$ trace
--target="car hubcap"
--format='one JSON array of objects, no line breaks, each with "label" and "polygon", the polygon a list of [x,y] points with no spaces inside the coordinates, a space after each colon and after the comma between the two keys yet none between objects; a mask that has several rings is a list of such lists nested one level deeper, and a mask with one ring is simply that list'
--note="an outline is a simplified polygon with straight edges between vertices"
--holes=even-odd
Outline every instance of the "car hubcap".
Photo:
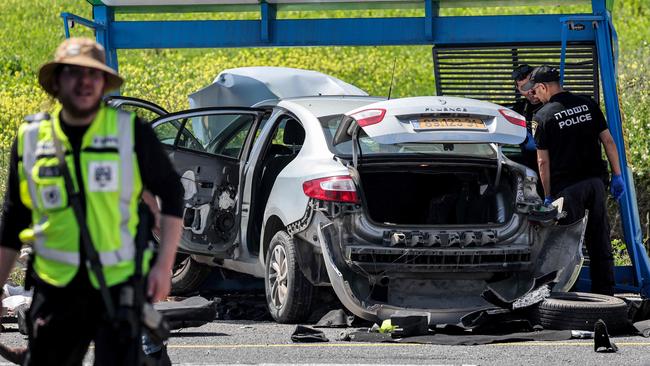
[{"label": "car hubcap", "polygon": [[270,296],[272,304],[277,308],[281,308],[286,301],[286,299],[288,292],[288,283],[287,278],[288,266],[286,252],[282,245],[278,245],[273,250],[270,262],[269,275],[269,280]]},{"label": "car hubcap", "polygon": [[189,256],[185,256],[177,255],[172,270],[172,277],[176,277],[177,276],[184,270],[186,266],[188,266],[191,259]]}]

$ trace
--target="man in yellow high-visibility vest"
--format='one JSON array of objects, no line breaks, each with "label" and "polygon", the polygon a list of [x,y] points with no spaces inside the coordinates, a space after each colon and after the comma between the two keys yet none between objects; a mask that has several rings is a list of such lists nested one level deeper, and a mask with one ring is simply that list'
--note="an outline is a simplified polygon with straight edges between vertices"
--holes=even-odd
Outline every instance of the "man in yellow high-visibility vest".
[{"label": "man in yellow high-visibility vest", "polygon": [[[161,238],[157,258],[149,269],[152,252],[148,249],[143,253],[142,270],[147,275],[146,294],[153,301],[161,300],[169,294],[171,283],[171,272],[181,232],[182,188],[179,178],[150,127],[133,114],[107,107],[101,100],[106,92],[119,88],[123,81],[116,71],[106,65],[104,48],[90,38],[73,38],[65,40],[57,49],[54,60],[42,66],[39,72],[39,82],[45,91],[59,101],[51,116],[43,114],[31,116],[31,122],[20,126],[11,154],[7,189],[0,226],[0,285],[4,284],[16,259],[22,241],[31,243],[34,251],[32,278],[35,290],[28,321],[29,331],[29,350],[26,361],[28,365],[69,365],[81,363],[91,341],[95,342],[95,364],[110,365],[126,364],[127,353],[139,348],[140,338],[127,339],[107,318],[105,304],[100,294],[100,285],[89,263],[89,253],[96,252],[112,303],[118,308],[123,287],[128,286],[136,268],[136,235],[141,217],[138,210],[144,188],[159,197],[161,202]],[[80,237],[80,226],[71,205],[70,191],[77,192],[92,246],[86,251]],[[66,189],[64,170],[69,172],[71,188]]]}]

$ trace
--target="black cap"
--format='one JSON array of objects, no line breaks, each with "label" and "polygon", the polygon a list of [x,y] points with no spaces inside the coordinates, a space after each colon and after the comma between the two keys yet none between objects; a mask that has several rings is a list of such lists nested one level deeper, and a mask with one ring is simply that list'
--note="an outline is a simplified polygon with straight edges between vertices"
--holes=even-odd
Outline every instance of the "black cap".
[{"label": "black cap", "polygon": [[523,64],[514,69],[511,75],[512,79],[516,81],[520,81],[526,78],[534,69],[534,68],[527,64]]},{"label": "black cap", "polygon": [[535,68],[530,75],[529,81],[520,88],[524,91],[529,91],[535,84],[545,82],[560,82],[560,77],[559,72],[556,68],[546,65],[542,65],[542,66]]}]

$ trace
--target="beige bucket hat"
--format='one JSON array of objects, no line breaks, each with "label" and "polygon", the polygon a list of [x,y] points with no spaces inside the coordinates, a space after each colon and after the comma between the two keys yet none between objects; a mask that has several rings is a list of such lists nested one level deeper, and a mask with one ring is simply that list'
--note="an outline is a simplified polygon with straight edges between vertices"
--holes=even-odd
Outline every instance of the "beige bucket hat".
[{"label": "beige bucket hat", "polygon": [[63,41],[56,50],[53,61],[42,65],[39,71],[39,83],[48,94],[55,96],[54,86],[54,72],[59,65],[74,65],[88,67],[98,69],[104,71],[107,76],[105,91],[108,91],[119,88],[122,84],[123,80],[114,69],[106,65],[105,49],[99,43],[89,38],[76,37],[78,38],[69,38]]}]

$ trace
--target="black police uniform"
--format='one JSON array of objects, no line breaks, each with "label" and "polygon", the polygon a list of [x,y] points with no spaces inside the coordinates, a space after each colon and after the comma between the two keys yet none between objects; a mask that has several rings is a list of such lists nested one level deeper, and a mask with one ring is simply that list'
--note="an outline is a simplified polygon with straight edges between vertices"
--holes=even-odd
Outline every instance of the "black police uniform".
[{"label": "black police uniform", "polygon": [[592,99],[578,96],[566,91],[555,95],[535,114],[533,121],[537,123],[535,137],[538,150],[548,150],[550,161],[550,173],[551,193],[553,197],[564,197],[564,208],[567,212],[566,223],[574,222],[584,216],[585,209],[589,210],[589,214],[585,240],[590,259],[590,271],[592,283],[592,292],[607,294],[612,294],[614,285],[613,270],[613,258],[609,233],[610,229],[607,216],[605,180],[608,175],[606,165],[602,158],[601,145],[599,134],[608,128],[602,111]]},{"label": "black police uniform", "polygon": [[[533,104],[525,98],[516,102],[511,109],[525,117],[528,136],[533,136],[534,132],[531,124],[534,114],[542,107],[543,103]],[[521,151],[521,159],[512,159],[524,165],[538,173],[537,155],[535,151],[528,150],[524,147],[527,141],[525,141],[520,145]]]}]

